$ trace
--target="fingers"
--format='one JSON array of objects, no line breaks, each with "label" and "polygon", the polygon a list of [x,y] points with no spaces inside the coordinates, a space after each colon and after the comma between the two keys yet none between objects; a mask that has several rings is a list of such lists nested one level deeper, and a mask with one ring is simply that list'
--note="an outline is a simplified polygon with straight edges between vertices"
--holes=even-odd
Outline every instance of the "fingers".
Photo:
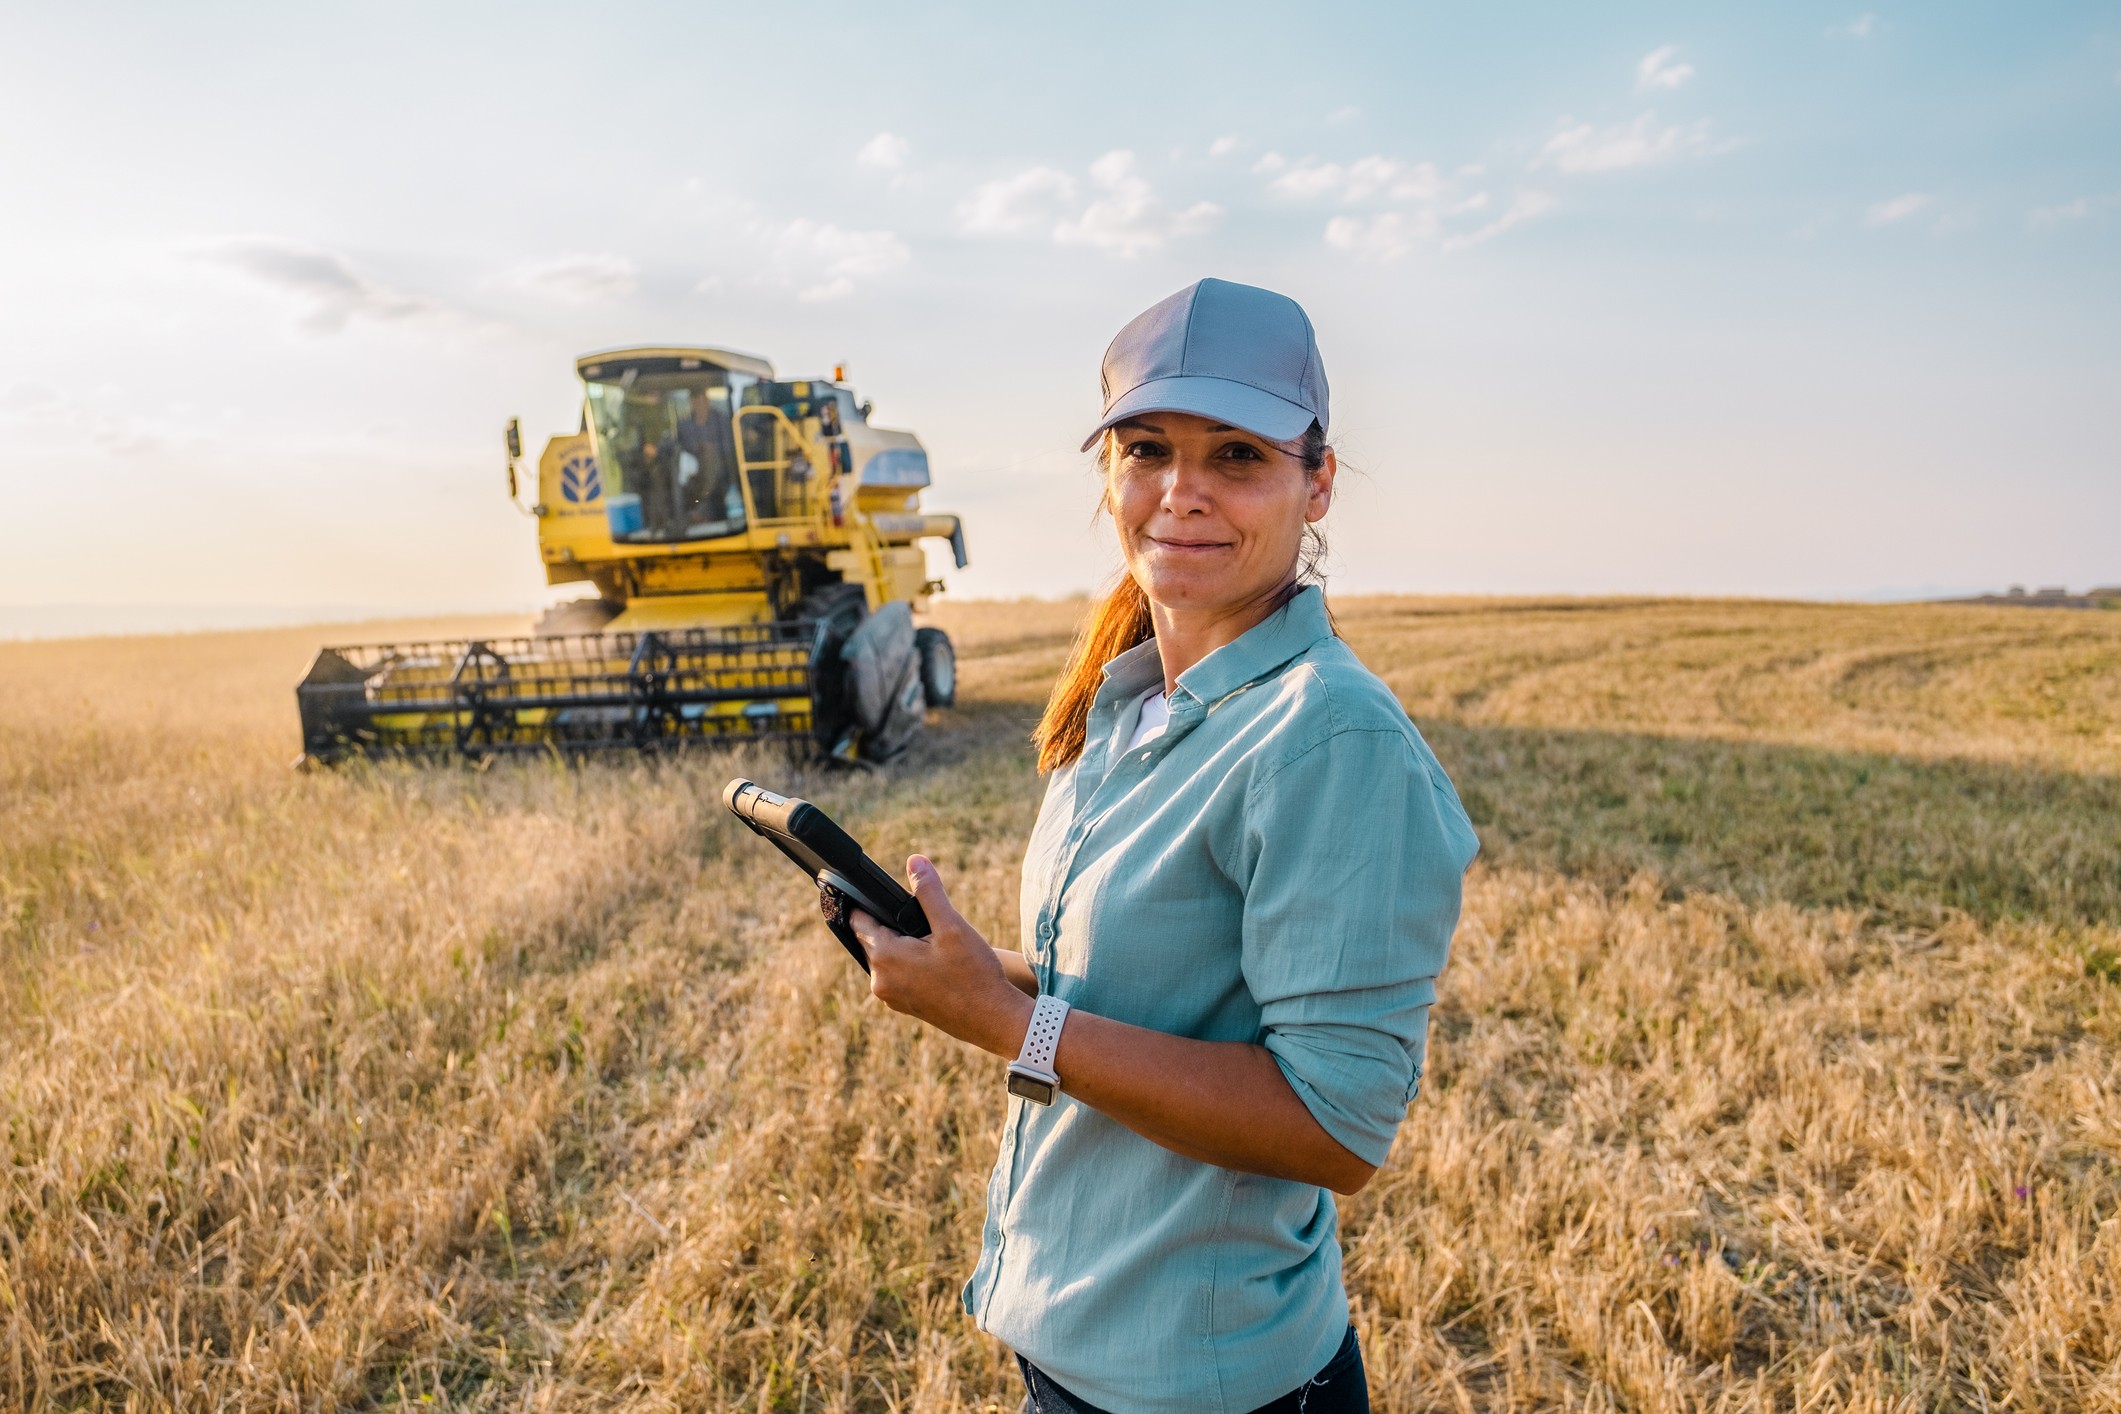
[{"label": "fingers", "polygon": [[897,945],[915,943],[925,943],[925,939],[914,939],[898,932],[860,909],[850,908],[848,918],[850,928],[874,963],[880,952],[889,951]]},{"label": "fingers", "polygon": [[870,961],[869,983],[872,995],[889,1003],[885,974],[890,968],[894,945],[908,943],[908,939],[861,910],[849,908],[848,925]]},{"label": "fingers", "polygon": [[848,925],[865,948],[873,954],[878,943],[889,930],[863,910],[850,908],[848,912]]},{"label": "fingers", "polygon": [[914,855],[908,859],[908,875],[914,895],[931,924],[931,930],[940,929],[946,922],[962,926],[963,920],[950,902],[939,874],[930,860],[922,855]]}]

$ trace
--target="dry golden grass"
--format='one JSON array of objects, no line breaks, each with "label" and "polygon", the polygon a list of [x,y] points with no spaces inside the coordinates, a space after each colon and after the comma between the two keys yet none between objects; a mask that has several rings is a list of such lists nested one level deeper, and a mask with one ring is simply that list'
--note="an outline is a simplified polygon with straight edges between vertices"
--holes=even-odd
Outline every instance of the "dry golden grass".
[{"label": "dry golden grass", "polygon": [[[467,1408],[1013,1409],[1006,1357],[956,1314],[999,1116],[997,1067],[872,1006],[780,862],[724,821],[715,792],[737,770],[790,781],[848,818],[880,854],[933,852],[967,913],[1013,942],[1015,865],[1038,795],[1023,738],[1078,605],[952,605],[966,696],[907,764],[877,776],[815,775],[762,755],[642,763],[293,771],[293,683],[315,643],[384,629],[0,646],[0,1408],[314,1408],[420,1402]],[[1345,1211],[1351,1285],[1380,1409],[2121,1409],[2121,615],[1966,607],[1380,600],[1341,603],[1343,629],[1408,702],[1460,784],[1485,838],[1432,1043],[1431,1080],[1380,1179]]]}]

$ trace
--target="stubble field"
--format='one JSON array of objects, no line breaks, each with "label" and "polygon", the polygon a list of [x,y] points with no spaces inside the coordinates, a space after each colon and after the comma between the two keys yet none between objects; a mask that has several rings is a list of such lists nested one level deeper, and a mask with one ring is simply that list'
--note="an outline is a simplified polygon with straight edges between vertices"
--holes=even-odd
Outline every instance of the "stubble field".
[{"label": "stubble field", "polygon": [[[959,640],[965,695],[909,760],[874,776],[793,771],[768,752],[638,762],[294,771],[293,684],[317,642],[408,632],[406,625],[0,647],[0,1408],[1014,1409],[1008,1358],[957,1314],[1000,1114],[998,1067],[875,1007],[784,865],[723,815],[717,789],[736,772],[788,783],[840,813],[883,859],[930,852],[969,917],[1011,945],[1017,856],[1039,798],[1025,737],[1079,605],[963,605],[938,614]],[[1343,1209],[1348,1275],[1380,1410],[2121,1410],[2121,615],[1942,606],[1354,599],[1337,603],[1343,631],[1403,698],[1459,785],[1484,841],[1434,1024],[1429,1081],[1378,1181]]]}]

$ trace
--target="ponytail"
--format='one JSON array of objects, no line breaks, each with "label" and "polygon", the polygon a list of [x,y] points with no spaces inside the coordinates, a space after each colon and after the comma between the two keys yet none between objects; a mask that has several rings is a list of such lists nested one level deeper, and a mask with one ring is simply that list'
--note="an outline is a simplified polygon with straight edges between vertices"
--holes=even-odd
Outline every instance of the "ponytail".
[{"label": "ponytail", "polygon": [[1044,774],[1076,761],[1085,747],[1088,714],[1103,680],[1103,667],[1120,654],[1150,639],[1154,634],[1148,599],[1130,573],[1123,569],[1114,585],[1094,606],[1077,635],[1073,649],[1031,738],[1038,751],[1038,770]]}]

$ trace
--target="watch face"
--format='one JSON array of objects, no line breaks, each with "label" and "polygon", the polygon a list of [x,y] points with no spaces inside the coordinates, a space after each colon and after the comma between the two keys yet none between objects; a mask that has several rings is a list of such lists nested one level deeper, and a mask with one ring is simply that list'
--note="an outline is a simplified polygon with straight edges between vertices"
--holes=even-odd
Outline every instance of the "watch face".
[{"label": "watch face", "polygon": [[1060,1090],[1057,1082],[1046,1081],[1016,1072],[1010,1072],[1007,1083],[1008,1093],[1042,1106],[1050,1106]]}]

